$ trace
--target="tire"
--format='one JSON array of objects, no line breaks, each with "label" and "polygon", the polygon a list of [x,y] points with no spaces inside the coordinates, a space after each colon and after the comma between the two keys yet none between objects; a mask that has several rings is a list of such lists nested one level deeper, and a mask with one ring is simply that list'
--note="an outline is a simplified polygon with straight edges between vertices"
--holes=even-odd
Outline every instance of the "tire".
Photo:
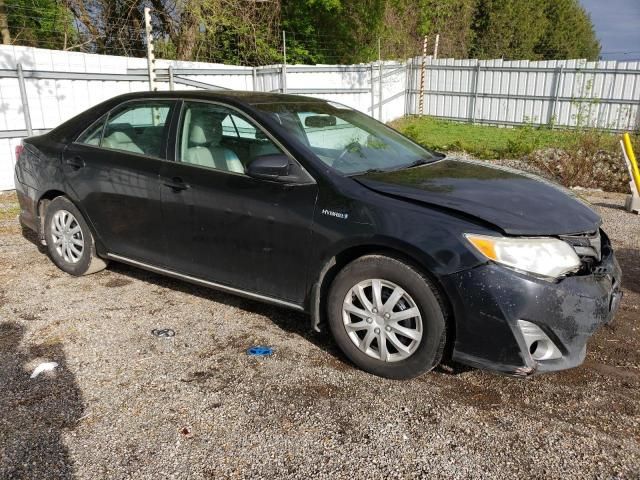
[{"label": "tire", "polygon": [[53,262],[62,270],[74,276],[88,275],[103,270],[108,263],[97,256],[94,239],[90,229],[81,213],[68,198],[61,196],[52,200],[47,207],[44,225],[48,253]]},{"label": "tire", "polygon": [[[380,255],[367,255],[353,261],[338,273],[330,288],[327,307],[329,326],[335,340],[341,350],[356,366],[375,375],[392,379],[405,379],[412,378],[431,370],[440,363],[447,340],[447,328],[448,312],[442,295],[432,281],[414,268],[396,258]],[[377,303],[373,295],[374,287],[381,292]],[[376,303],[383,308],[375,309]],[[402,318],[414,314],[410,319]],[[393,298],[399,298],[395,304]],[[363,294],[366,298],[361,302]]]}]

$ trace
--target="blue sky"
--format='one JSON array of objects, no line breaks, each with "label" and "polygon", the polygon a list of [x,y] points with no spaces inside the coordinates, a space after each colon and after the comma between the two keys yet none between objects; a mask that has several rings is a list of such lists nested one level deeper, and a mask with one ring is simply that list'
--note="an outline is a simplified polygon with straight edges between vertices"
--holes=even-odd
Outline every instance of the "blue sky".
[{"label": "blue sky", "polygon": [[[640,0],[579,0],[590,14],[596,30],[597,35],[602,45],[603,59],[608,60],[640,60]],[[610,52],[634,52],[626,54]]]}]

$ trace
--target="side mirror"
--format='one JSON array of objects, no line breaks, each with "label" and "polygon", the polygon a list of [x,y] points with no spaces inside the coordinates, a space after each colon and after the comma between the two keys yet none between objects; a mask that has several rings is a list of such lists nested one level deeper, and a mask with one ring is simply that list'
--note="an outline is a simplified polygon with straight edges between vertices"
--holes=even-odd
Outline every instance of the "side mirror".
[{"label": "side mirror", "polygon": [[265,179],[275,179],[279,177],[287,176],[289,173],[289,159],[286,155],[280,154],[269,154],[256,157],[247,167],[247,175],[254,178]]}]

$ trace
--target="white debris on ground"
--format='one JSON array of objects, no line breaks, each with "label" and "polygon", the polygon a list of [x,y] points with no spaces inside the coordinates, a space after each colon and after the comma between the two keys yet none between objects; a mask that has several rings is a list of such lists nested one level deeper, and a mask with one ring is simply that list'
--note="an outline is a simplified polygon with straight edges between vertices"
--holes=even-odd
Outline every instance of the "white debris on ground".
[{"label": "white debris on ground", "polygon": [[58,367],[58,363],[54,362],[45,362],[41,363],[35,368],[30,376],[31,380],[36,378],[41,374],[45,372],[52,372]]}]

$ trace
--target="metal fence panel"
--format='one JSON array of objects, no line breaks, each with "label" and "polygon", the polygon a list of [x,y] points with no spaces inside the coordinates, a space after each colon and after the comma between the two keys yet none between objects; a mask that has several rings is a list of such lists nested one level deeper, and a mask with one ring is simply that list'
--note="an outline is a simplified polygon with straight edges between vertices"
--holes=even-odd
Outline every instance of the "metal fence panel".
[{"label": "metal fence panel", "polygon": [[[455,120],[502,125],[518,125],[527,124],[572,127],[585,126],[602,128],[616,131],[640,129],[640,63],[611,61],[589,62],[585,60],[532,61],[474,60],[433,59],[428,57],[426,61],[426,82],[424,94],[425,114]],[[420,66],[422,58],[418,57],[411,62],[407,104],[410,114],[418,114]]]}]

